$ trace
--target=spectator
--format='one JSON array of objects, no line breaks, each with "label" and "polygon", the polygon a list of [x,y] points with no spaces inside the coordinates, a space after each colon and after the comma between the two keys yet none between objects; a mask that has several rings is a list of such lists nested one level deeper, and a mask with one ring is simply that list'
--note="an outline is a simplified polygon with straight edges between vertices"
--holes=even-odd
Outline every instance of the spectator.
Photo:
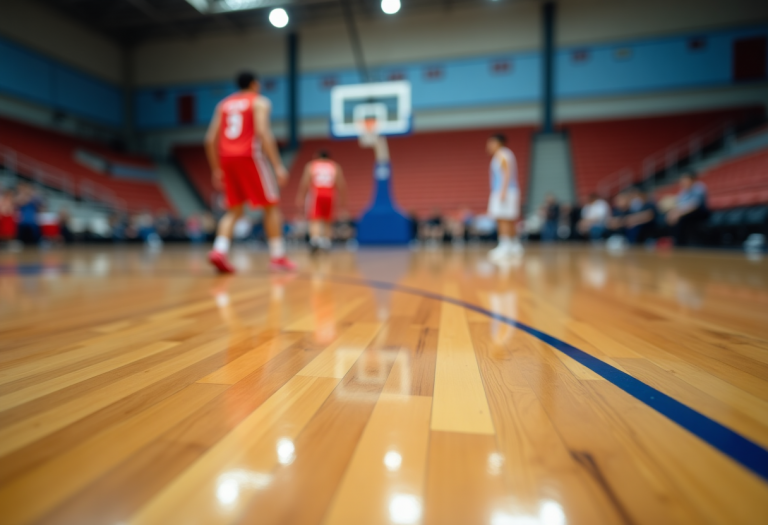
[{"label": "spectator", "polygon": [[429,218],[422,224],[420,238],[424,241],[432,245],[436,245],[442,241],[445,235],[445,222],[439,209],[434,208]]},{"label": "spectator", "polygon": [[187,236],[193,244],[200,244],[206,239],[202,227],[202,220],[196,213],[188,217],[186,221],[185,231]]},{"label": "spectator", "polygon": [[567,238],[571,240],[575,240],[581,238],[578,229],[578,225],[581,219],[582,208],[577,204],[573,204],[575,205],[569,207],[569,211],[566,217],[567,223],[570,229],[569,234]]},{"label": "spectator", "polygon": [[409,222],[411,237],[411,243],[418,243],[420,235],[419,220],[418,215],[415,210],[411,210],[408,214],[408,218]]},{"label": "spectator", "polygon": [[545,242],[550,242],[556,240],[558,236],[558,226],[560,218],[560,206],[554,195],[550,193],[546,196],[543,206],[542,204],[541,214],[543,219],[543,226],[541,232],[541,240]]},{"label": "spectator", "polygon": [[133,217],[134,226],[139,238],[145,242],[157,235],[155,228],[155,223],[154,218],[151,212],[145,209],[144,211]]},{"label": "spectator", "polygon": [[629,209],[624,221],[625,228],[627,239],[631,244],[641,244],[655,237],[656,231],[657,210],[655,204],[648,199],[646,194],[639,188],[635,187],[629,191]]},{"label": "spectator", "polygon": [[62,241],[61,231],[59,217],[55,212],[48,211],[44,206],[41,206],[37,218],[37,222],[40,228],[41,240],[46,244],[52,243],[57,244]]},{"label": "spectator", "polygon": [[202,213],[201,219],[202,229],[207,241],[212,242],[215,235],[216,226],[216,222],[214,217],[211,212],[206,211]]},{"label": "spectator", "polygon": [[37,221],[37,215],[41,208],[42,203],[40,199],[36,194],[33,187],[27,184],[20,184],[17,199],[17,206],[19,214],[18,227],[18,236],[19,240],[28,245],[37,244],[40,239],[40,228]]},{"label": "spectator", "polygon": [[108,224],[111,237],[113,241],[118,242],[123,241],[135,235],[131,229],[128,219],[126,217],[122,216],[115,212],[108,217]]},{"label": "spectator", "polygon": [[16,208],[14,194],[10,189],[0,194],[0,242],[12,242],[16,239],[17,235]]},{"label": "spectator", "polygon": [[570,239],[574,230],[574,225],[571,220],[571,216],[573,209],[570,204],[564,203],[559,208],[559,218],[557,230],[557,238],[564,240]]},{"label": "spectator", "polygon": [[61,208],[58,213],[58,219],[60,236],[62,240],[65,244],[72,244],[75,239],[74,233],[72,231],[70,223],[71,219],[70,212],[65,208]]},{"label": "spectator", "polygon": [[453,244],[458,245],[462,245],[466,239],[468,227],[472,220],[472,212],[468,207],[464,206],[447,218],[446,224],[446,228]]},{"label": "spectator", "polygon": [[578,224],[578,230],[582,235],[587,236],[592,240],[600,240],[606,230],[606,225],[610,212],[610,208],[607,202],[594,193],[589,196],[587,204],[581,209],[581,219]]},{"label": "spectator", "polygon": [[356,237],[356,226],[350,215],[346,210],[342,210],[337,215],[336,221],[333,224],[333,229],[332,233],[334,241],[342,242],[350,246],[354,245],[354,241]]},{"label": "spectator", "polygon": [[162,209],[157,211],[153,221],[155,232],[164,240],[170,240],[172,233],[172,220],[169,210]]},{"label": "spectator", "polygon": [[291,241],[302,244],[307,242],[309,231],[309,224],[308,222],[302,213],[298,213],[293,220],[288,225],[288,230],[286,234],[286,238]]},{"label": "spectator", "polygon": [[709,216],[707,205],[707,189],[703,182],[697,181],[696,172],[688,171],[683,174],[680,180],[680,190],[677,196],[675,207],[666,214],[666,222],[672,229],[675,244],[679,246],[689,245],[695,241],[695,237],[701,226],[705,223]]},{"label": "spectator", "polygon": [[493,240],[496,235],[496,222],[493,217],[484,214],[475,216],[472,221],[469,228],[469,233],[470,239],[488,241]]},{"label": "spectator", "polygon": [[618,194],[614,197],[613,206],[611,210],[611,214],[606,221],[606,226],[610,235],[626,236],[625,225],[625,218],[629,211],[629,195],[624,192]]}]

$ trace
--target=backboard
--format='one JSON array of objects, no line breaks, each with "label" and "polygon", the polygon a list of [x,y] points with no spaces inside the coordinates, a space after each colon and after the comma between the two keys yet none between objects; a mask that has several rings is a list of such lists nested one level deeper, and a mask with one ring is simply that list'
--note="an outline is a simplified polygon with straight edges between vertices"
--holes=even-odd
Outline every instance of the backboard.
[{"label": "backboard", "polygon": [[336,138],[359,137],[365,130],[364,122],[375,118],[377,135],[400,135],[409,133],[412,127],[411,106],[411,85],[406,81],[386,82],[335,86],[331,91],[331,135]]}]

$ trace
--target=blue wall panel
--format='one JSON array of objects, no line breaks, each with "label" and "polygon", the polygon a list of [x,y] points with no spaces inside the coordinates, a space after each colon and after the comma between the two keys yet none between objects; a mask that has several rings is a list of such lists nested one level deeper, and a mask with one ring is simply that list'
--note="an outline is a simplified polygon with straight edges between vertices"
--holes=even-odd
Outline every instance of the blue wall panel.
[{"label": "blue wall panel", "polygon": [[[556,57],[555,80],[556,95],[562,99],[619,95],[667,90],[724,86],[732,83],[732,46],[735,39],[768,34],[768,27],[759,27],[560,49]],[[414,109],[442,109],[527,102],[534,102],[540,97],[542,76],[540,54],[533,52],[418,63],[393,64],[372,68],[371,74],[373,81],[383,81],[397,76],[412,83]],[[176,98],[180,93],[194,93],[197,105],[196,120],[199,125],[207,123],[218,100],[235,89],[229,83],[213,83],[204,85],[167,87],[165,100],[154,100],[153,95],[159,88],[143,88],[136,93],[139,128],[173,127],[177,125]],[[299,112],[301,118],[326,118],[330,111],[330,90],[333,85],[358,83],[362,80],[354,69],[337,71],[304,72],[299,78]],[[281,119],[286,117],[286,77],[273,77],[264,81],[264,94],[272,100],[274,118]],[[691,39],[697,39],[701,45],[690,46]]]},{"label": "blue wall panel", "polygon": [[35,102],[104,124],[115,126],[121,125],[123,120],[123,96],[119,87],[65,65],[4,39],[0,39],[0,91]]},{"label": "blue wall panel", "polygon": [[119,126],[123,119],[122,93],[118,88],[63,66],[54,65],[53,69],[54,83],[54,106],[65,111],[91,118],[98,121],[115,126]]},{"label": "blue wall panel", "polygon": [[[709,86],[726,85],[732,83],[732,42],[738,38],[768,34],[766,28],[705,34],[689,35],[651,41],[627,42],[599,46],[571,48],[559,51],[556,61],[556,94],[562,98],[610,95]],[[694,38],[703,44],[698,48],[690,48],[689,43]],[[576,53],[586,53],[584,60],[575,60]],[[626,50],[627,56],[620,55],[622,50]]]},{"label": "blue wall panel", "polygon": [[[193,96],[195,111],[195,121],[190,125],[207,125],[210,121],[216,106],[223,98],[237,91],[233,82],[217,82],[200,85],[183,85],[177,86],[142,88],[137,90],[134,94],[134,105],[136,113],[136,124],[138,128],[143,129],[177,127],[179,123],[177,100],[180,96],[189,95]],[[282,119],[287,115],[286,100],[286,87],[284,78],[268,77],[262,80],[263,94],[269,98],[272,103],[273,118]]]},{"label": "blue wall panel", "polygon": [[0,39],[0,90],[41,103],[48,104],[53,104],[52,73],[49,62],[41,57],[9,42]]}]

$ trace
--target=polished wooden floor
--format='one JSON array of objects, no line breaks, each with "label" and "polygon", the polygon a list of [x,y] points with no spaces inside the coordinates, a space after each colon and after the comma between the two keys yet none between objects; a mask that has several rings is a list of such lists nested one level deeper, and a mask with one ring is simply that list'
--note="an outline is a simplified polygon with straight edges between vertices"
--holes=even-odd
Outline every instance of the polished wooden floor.
[{"label": "polished wooden floor", "polygon": [[[521,329],[456,300],[514,319],[568,344],[637,379],[752,442],[763,452],[768,448],[768,263],[736,253],[681,252],[662,254],[639,251],[619,255],[578,247],[530,248],[524,258],[497,267],[487,262],[481,249],[416,252],[389,250],[336,253],[311,261],[299,252],[299,275],[270,275],[264,253],[236,252],[240,275],[218,278],[207,268],[204,251],[184,247],[151,254],[140,249],[100,248],[0,255],[0,522],[4,524],[296,524],[560,525],[567,524],[768,524],[768,480],[576,360]],[[410,287],[391,290],[386,283]]]}]

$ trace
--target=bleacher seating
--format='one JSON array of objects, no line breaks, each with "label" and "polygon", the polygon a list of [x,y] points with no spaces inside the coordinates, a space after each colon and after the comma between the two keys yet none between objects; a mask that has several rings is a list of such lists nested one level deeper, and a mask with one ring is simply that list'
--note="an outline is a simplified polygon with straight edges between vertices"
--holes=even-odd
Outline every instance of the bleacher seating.
[{"label": "bleacher seating", "polygon": [[747,107],[736,109],[655,117],[568,123],[565,127],[570,135],[577,192],[582,201],[590,192],[597,191],[600,182],[626,168],[631,169],[638,177],[642,172],[642,163],[645,158],[708,128],[727,121],[737,122],[753,115],[762,114],[763,107]]},{"label": "bleacher seating", "polygon": [[[724,162],[707,171],[700,173],[700,180],[708,187],[708,207],[713,210],[721,210],[730,208],[763,204],[768,204],[768,148]],[[658,188],[654,193],[657,200],[669,195],[674,195],[679,191],[676,183]]]},{"label": "bleacher seating", "polygon": [[[147,210],[174,209],[155,182],[135,180],[117,179],[97,172],[76,161],[74,153],[79,149],[96,153],[112,161],[138,167],[151,167],[152,163],[146,158],[115,152],[97,142],[78,138],[0,117],[0,144],[12,149],[21,154],[36,161],[53,167],[66,173],[79,188],[84,181],[88,181],[108,189],[124,202],[129,211]],[[20,169],[21,175],[32,176],[32,173],[25,173]]]},{"label": "bleacher seating", "polygon": [[709,206],[713,209],[719,209],[768,203],[768,150],[762,150],[755,153],[741,157],[719,165],[703,174],[701,180],[707,185],[709,194]]},{"label": "bleacher seating", "polygon": [[[486,209],[489,190],[488,171],[489,159],[485,151],[486,140],[493,132],[505,132],[518,161],[521,195],[525,198],[528,179],[529,157],[533,128],[529,127],[419,133],[402,137],[392,137],[388,140],[393,171],[393,191],[396,202],[406,213],[414,212],[422,218],[436,208],[446,214],[466,206],[478,214]],[[348,185],[349,211],[355,216],[359,216],[372,199],[374,157],[371,150],[361,148],[356,140],[313,139],[303,142],[291,169],[291,180],[283,192],[282,208],[287,217],[292,218],[298,213],[294,200],[304,166],[318,150],[325,149],[343,168]]]},{"label": "bleacher seating", "polygon": [[174,157],[198,194],[206,206],[211,207],[216,193],[212,182],[211,171],[206,156],[204,148],[200,145],[184,145],[182,146],[176,146],[173,151]]},{"label": "bleacher seating", "polygon": [[[700,179],[708,188],[708,207],[712,212],[706,225],[702,226],[701,241],[712,246],[739,246],[752,233],[768,234],[768,148],[724,162],[700,174]],[[677,183],[658,188],[653,194],[657,202],[663,198],[677,194],[679,188]]]}]

